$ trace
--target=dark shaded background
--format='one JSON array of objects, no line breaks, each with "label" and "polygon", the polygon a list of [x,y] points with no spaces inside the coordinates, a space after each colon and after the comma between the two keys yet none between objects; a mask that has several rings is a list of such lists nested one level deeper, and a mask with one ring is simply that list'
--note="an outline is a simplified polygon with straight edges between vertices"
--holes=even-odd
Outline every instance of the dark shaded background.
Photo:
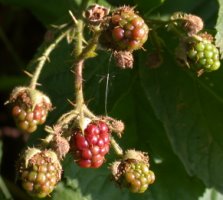
[{"label": "dark shaded background", "polygon": [[0,138],[3,142],[3,155],[1,167],[1,173],[7,184],[13,186],[15,179],[15,161],[19,153],[24,146],[26,138],[24,138],[20,132],[16,129],[8,108],[4,104],[14,86],[23,84],[27,79],[27,77],[23,71],[41,43],[43,39],[45,31],[45,28],[28,10],[17,7],[6,6],[0,4]]}]

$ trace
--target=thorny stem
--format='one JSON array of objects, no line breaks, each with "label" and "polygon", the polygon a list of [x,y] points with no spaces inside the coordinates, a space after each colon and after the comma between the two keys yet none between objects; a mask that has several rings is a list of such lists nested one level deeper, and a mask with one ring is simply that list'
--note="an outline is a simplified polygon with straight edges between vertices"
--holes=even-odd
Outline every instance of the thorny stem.
[{"label": "thorny stem", "polygon": [[76,108],[79,113],[79,124],[80,128],[82,131],[83,133],[83,127],[84,121],[83,123],[84,118],[83,109],[84,102],[83,89],[83,69],[84,59],[78,59],[78,58],[81,54],[83,50],[83,31],[84,27],[83,22],[82,20],[78,20],[77,27],[77,33],[76,37],[77,37],[76,41],[75,56],[74,70],[75,78],[74,86],[75,90],[76,102]]},{"label": "thorny stem", "polygon": [[57,124],[57,125],[61,126],[60,125],[71,123],[69,122],[71,121],[76,117],[78,116],[78,112],[76,110],[73,110],[69,111],[70,112],[64,114],[58,119]]},{"label": "thorny stem", "polygon": [[84,114],[88,117],[92,119],[97,119],[97,116],[96,116],[90,111],[86,105],[85,104],[83,110],[84,108]]},{"label": "thorny stem", "polygon": [[68,28],[68,29],[64,31],[55,39],[53,43],[46,48],[42,55],[42,56],[37,59],[38,63],[36,67],[35,71],[32,77],[30,84],[30,88],[35,89],[37,84],[37,82],[43,67],[47,60],[49,60],[49,56],[50,54],[55,48],[62,40],[64,38],[65,38],[70,30],[70,28]]},{"label": "thorny stem", "polygon": [[84,102],[83,85],[83,73],[84,61],[89,58],[92,53],[93,55],[96,48],[100,34],[100,32],[96,31],[86,47],[84,49],[83,47],[83,43],[84,39],[83,32],[84,27],[83,22],[82,20],[78,20],[77,27],[76,43],[75,54],[75,61],[74,66],[75,80],[74,84],[76,100],[75,105],[76,103],[76,108],[79,113],[79,126],[83,133],[83,129],[84,121],[83,123],[84,117],[84,107],[86,111],[86,107]]}]

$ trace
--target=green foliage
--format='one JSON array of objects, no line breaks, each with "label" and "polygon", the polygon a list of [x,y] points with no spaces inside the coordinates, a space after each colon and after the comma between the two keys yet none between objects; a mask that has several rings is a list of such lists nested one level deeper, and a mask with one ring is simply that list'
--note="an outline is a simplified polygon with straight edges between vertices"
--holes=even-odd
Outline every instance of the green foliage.
[{"label": "green foliage", "polygon": [[223,52],[223,29],[222,25],[223,21],[223,2],[222,0],[218,0],[219,4],[218,18],[217,21],[216,28],[217,32],[216,37],[216,43],[217,45],[220,49],[221,55]]},{"label": "green foliage", "polygon": [[[126,199],[149,200],[207,200],[219,200],[223,197],[217,192],[205,188],[212,187],[223,193],[223,176],[222,172],[223,164],[223,126],[222,122],[223,116],[223,103],[222,70],[198,77],[179,67],[174,59],[173,51],[177,40],[169,34],[160,34],[166,43],[166,48],[163,53],[164,57],[164,62],[159,68],[151,69],[147,66],[150,45],[148,41],[146,47],[147,51],[141,51],[135,54],[134,70],[121,70],[115,67],[114,63],[110,61],[110,54],[99,51],[98,56],[87,61],[84,70],[84,90],[86,99],[90,108],[98,114],[105,114],[105,101],[106,79],[109,74],[108,95],[108,102],[107,106],[109,115],[123,120],[126,126],[126,131],[120,143],[125,149],[132,148],[148,152],[151,160],[151,167],[154,171],[157,179],[154,185],[150,186],[147,192],[141,195],[131,194],[126,190],[114,186],[110,179],[108,164],[98,170],[92,169],[81,169],[74,164],[72,160],[68,155],[63,163],[64,167],[64,179],[58,186],[50,199],[57,200],[61,199],[68,200],[72,199],[81,200]],[[49,116],[47,124],[53,124],[63,112],[68,111],[71,107],[67,99],[73,100],[73,75],[70,71],[72,64],[71,52],[73,47],[64,41],[52,54],[50,58],[51,62],[47,63],[40,78],[44,92],[48,94],[56,108]],[[124,1],[132,5],[137,4],[137,8],[149,18],[151,13],[158,13],[163,18],[179,10],[198,13],[204,18],[207,26],[211,26],[216,19],[216,4],[207,0],[190,1],[179,1],[175,0],[165,1],[141,1]],[[44,24],[48,25],[68,16],[67,11],[71,2],[64,1],[16,0],[0,0],[4,3],[22,6],[31,10]],[[223,49],[222,8],[223,2],[219,0],[219,16],[217,22],[217,45]],[[45,136],[42,130],[31,136],[29,143],[34,144],[37,138]],[[79,1],[74,1],[73,11],[78,10]],[[110,1],[113,5],[120,4],[120,1]],[[108,159],[109,162],[114,157],[112,152]],[[99,1],[105,5],[109,2]],[[213,4],[213,10],[209,7]],[[34,70],[33,66],[29,69]]]}]

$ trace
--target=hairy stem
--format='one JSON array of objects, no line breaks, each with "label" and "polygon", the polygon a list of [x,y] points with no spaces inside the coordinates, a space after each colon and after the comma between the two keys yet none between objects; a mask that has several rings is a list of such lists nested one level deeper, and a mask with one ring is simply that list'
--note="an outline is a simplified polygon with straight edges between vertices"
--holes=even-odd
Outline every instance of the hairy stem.
[{"label": "hairy stem", "polygon": [[55,48],[62,40],[67,34],[70,30],[71,29],[68,29],[64,31],[54,40],[54,42],[47,47],[43,53],[42,56],[37,59],[38,63],[37,65],[34,73],[30,83],[30,88],[35,89],[41,72],[43,68],[43,67],[47,60],[49,60],[49,56],[50,54]]},{"label": "hairy stem", "polygon": [[121,147],[119,145],[112,136],[110,139],[111,141],[111,145],[113,148],[115,152],[118,156],[123,156],[123,151]]},{"label": "hairy stem", "polygon": [[84,59],[79,59],[79,57],[81,54],[83,50],[83,42],[84,38],[83,37],[83,33],[84,25],[82,20],[78,20],[77,27],[76,43],[75,52],[75,59],[74,68],[75,80],[74,84],[75,92],[76,99],[75,100],[76,108],[79,113],[79,125],[82,131],[83,131],[83,122],[84,118],[83,109],[84,102],[83,89],[83,69]]},{"label": "hairy stem", "polygon": [[79,124],[82,131],[83,131],[83,127],[84,121],[83,123],[84,117],[83,108],[84,104],[83,87],[83,80],[82,73],[84,60],[80,60],[75,66],[75,77],[76,75],[75,81],[75,85],[76,99],[76,103],[77,109],[79,113]]}]

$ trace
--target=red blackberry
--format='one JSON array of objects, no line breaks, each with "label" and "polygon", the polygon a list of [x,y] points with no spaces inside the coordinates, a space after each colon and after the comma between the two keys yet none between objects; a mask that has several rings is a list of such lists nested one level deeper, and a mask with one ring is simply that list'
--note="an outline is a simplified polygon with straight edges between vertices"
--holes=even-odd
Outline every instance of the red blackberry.
[{"label": "red blackberry", "polygon": [[38,197],[39,198],[43,198],[50,194],[53,190],[58,181],[61,179],[61,171],[62,169],[60,164],[55,153],[52,151],[48,150],[40,151],[39,149],[31,148],[30,147],[20,159],[18,163],[18,178],[21,182],[23,188],[32,196]]},{"label": "red blackberry", "polygon": [[101,166],[103,164],[104,160],[104,156],[109,152],[110,144],[110,136],[109,129],[106,123],[102,121],[98,121],[89,123],[84,131],[84,135],[80,130],[77,130],[73,133],[70,144],[72,153],[74,157],[75,162],[81,167],[86,168],[97,168]]},{"label": "red blackberry", "polygon": [[113,12],[107,23],[108,23],[108,25],[102,33],[101,36],[100,40],[102,45],[113,50],[133,51],[141,48],[146,41],[148,37],[149,28],[141,17],[135,13],[133,9],[129,7],[121,7]]},{"label": "red blackberry", "polygon": [[23,87],[19,87],[19,88],[14,89],[11,96],[9,101],[12,105],[12,116],[14,117],[17,127],[26,132],[30,133],[34,132],[37,128],[37,125],[42,124],[45,122],[48,112],[51,108],[51,104],[50,99],[39,91],[28,88]]}]

